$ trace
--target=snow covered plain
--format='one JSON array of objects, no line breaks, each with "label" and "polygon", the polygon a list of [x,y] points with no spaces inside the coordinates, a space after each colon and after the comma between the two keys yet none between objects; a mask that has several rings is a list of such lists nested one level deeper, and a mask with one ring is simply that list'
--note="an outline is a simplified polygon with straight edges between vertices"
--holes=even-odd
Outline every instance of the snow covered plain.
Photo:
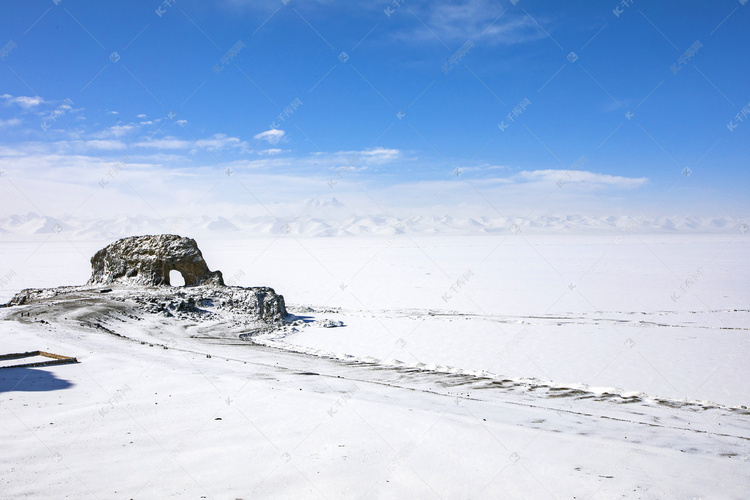
[{"label": "snow covered plain", "polygon": [[[405,234],[359,237],[309,238],[292,233],[260,236],[193,233],[211,269],[221,269],[230,284],[273,287],[284,296],[294,321],[283,329],[240,340],[217,325],[192,326],[158,317],[109,318],[105,326],[120,336],[81,326],[72,311],[32,310],[30,317],[18,318],[22,308],[2,309],[0,352],[43,350],[79,358],[80,364],[31,369],[0,370],[0,411],[3,415],[0,497],[197,498],[746,498],[750,480],[750,380],[750,295],[747,233],[728,229],[720,234],[638,234],[631,230],[585,234],[530,234],[523,228],[496,234],[420,236]],[[55,232],[30,236],[6,235],[0,245],[3,258],[1,301],[21,288],[81,284],[90,276],[89,256],[112,240],[76,240]]]}]

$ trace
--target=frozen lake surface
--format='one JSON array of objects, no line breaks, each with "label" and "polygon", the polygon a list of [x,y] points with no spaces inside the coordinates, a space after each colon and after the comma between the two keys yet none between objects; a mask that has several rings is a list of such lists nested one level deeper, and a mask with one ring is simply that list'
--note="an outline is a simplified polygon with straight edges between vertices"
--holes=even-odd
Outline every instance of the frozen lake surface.
[{"label": "frozen lake surface", "polygon": [[[195,326],[153,317],[107,319],[103,326],[114,333],[78,326],[63,313],[30,308],[31,318],[18,318],[19,307],[0,311],[9,320],[0,322],[1,352],[41,350],[77,357],[81,364],[20,370],[0,370],[0,409],[4,414],[3,443],[10,443],[0,463],[2,496],[50,496],[148,498],[168,496],[350,498],[416,497],[425,498],[621,498],[743,498],[750,483],[750,415],[748,411],[750,344],[749,244],[745,234],[683,235],[679,234],[529,235],[522,232],[479,236],[391,236],[308,238],[291,235],[197,239],[210,268],[222,270],[227,283],[245,286],[271,286],[284,296],[293,319],[285,328],[241,340],[220,330],[196,335]],[[64,234],[8,238],[0,243],[3,259],[3,302],[22,288],[82,284],[88,279],[91,255],[110,241],[68,240]]]}]

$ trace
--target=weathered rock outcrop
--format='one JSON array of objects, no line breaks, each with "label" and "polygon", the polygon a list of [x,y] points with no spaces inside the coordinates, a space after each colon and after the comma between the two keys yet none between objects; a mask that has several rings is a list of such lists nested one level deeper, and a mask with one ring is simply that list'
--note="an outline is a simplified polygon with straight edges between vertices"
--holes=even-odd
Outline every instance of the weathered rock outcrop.
[{"label": "weathered rock outcrop", "polygon": [[169,272],[175,269],[181,273],[187,286],[191,286],[207,284],[224,285],[221,271],[210,271],[194,239],[173,235],[157,235],[155,236],[138,236],[121,239],[98,251],[91,259],[92,275],[88,282],[89,285],[102,285],[119,283],[151,286],[170,285]]},{"label": "weathered rock outcrop", "polygon": [[197,322],[212,321],[218,318],[232,319],[240,322],[261,320],[267,323],[277,323],[283,321],[287,314],[283,296],[277,294],[270,287],[201,286],[173,288],[168,286],[156,287],[125,287],[114,285],[112,289],[86,286],[82,287],[64,287],[44,289],[25,289],[14,296],[6,306],[46,305],[52,307],[57,304],[74,303],[81,307],[95,306],[97,310],[111,308],[113,303],[128,303],[134,313],[148,313],[191,320]]},{"label": "weathered rock outcrop", "polygon": [[[98,251],[91,260],[93,274],[85,286],[21,290],[6,306],[27,306],[41,310],[45,307],[57,307],[63,303],[68,309],[74,306],[94,310],[104,314],[110,310],[120,310],[125,303],[134,314],[154,314],[198,322],[228,321],[241,325],[260,321],[266,325],[283,323],[287,315],[284,298],[269,287],[242,287],[225,285],[220,271],[210,271],[194,239],[171,235],[129,237],[119,240]],[[179,271],[185,279],[185,287],[170,287],[169,274],[173,269]]]}]

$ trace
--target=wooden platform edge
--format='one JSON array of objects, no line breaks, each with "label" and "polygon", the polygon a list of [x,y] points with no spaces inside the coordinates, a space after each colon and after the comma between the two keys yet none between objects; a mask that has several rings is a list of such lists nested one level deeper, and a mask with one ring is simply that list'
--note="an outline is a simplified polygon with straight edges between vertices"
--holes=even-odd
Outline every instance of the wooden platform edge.
[{"label": "wooden platform edge", "polygon": [[15,368],[21,368],[42,367],[55,365],[70,364],[76,364],[80,362],[75,358],[66,358],[64,359],[58,359],[49,361],[32,363],[23,364],[0,367],[0,370],[4,369]]},{"label": "wooden platform edge", "polygon": [[19,359],[36,356],[40,356],[52,358],[50,361],[45,361],[6,366],[0,366],[0,369],[16,368],[23,367],[40,367],[56,365],[78,363],[78,360],[74,357],[63,356],[43,351],[29,351],[31,352],[19,353],[9,353],[11,354],[0,355],[0,361],[5,360]]},{"label": "wooden platform edge", "polygon": [[37,350],[38,351],[33,351],[21,353],[12,353],[0,355],[0,360],[8,360],[34,356],[41,355],[41,352]]}]

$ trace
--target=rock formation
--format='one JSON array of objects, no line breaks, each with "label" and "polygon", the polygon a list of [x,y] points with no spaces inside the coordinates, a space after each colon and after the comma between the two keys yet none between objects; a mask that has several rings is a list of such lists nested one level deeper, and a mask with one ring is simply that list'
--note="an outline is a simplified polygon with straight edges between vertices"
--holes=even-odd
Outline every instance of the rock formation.
[{"label": "rock formation", "polygon": [[[287,315],[284,298],[269,287],[242,287],[225,285],[220,271],[210,271],[194,239],[174,235],[133,236],[119,240],[98,251],[91,259],[92,274],[86,286],[21,290],[6,306],[30,306],[42,310],[46,307],[54,308],[64,304],[89,307],[96,303],[99,311],[120,310],[124,303],[136,314],[156,314],[199,322],[209,322],[221,319],[240,324],[260,321],[266,324],[283,323]],[[185,287],[170,287],[169,274],[173,269],[179,271],[185,279]]]},{"label": "rock formation", "polygon": [[137,236],[121,239],[98,251],[91,259],[92,275],[88,282],[89,285],[102,285],[118,283],[152,286],[170,285],[169,272],[175,269],[183,275],[186,287],[205,284],[224,285],[220,270],[211,273],[194,239],[173,235],[158,235],[156,236]]}]

